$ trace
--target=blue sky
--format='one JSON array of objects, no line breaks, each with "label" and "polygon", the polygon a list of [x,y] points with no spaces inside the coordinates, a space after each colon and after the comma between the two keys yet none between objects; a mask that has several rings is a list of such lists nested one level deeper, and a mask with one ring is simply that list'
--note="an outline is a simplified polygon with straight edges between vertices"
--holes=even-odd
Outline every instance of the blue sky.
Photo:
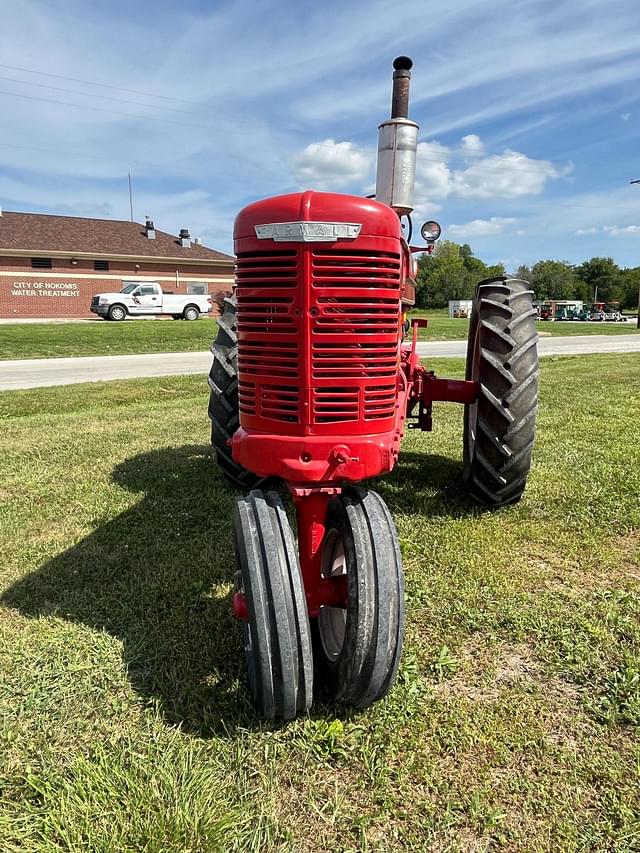
[{"label": "blue sky", "polygon": [[5,6],[0,41],[0,202],[4,209],[129,218],[127,171],[133,172],[135,219],[150,215],[158,227],[174,231],[185,226],[215,249],[230,250],[233,218],[238,209],[256,198],[303,188],[369,193],[373,185],[377,125],[389,112],[391,62],[398,53],[414,59],[411,117],[421,124],[416,198],[417,218],[438,217],[445,237],[469,244],[488,262],[503,260],[509,270],[541,258],[561,258],[577,263],[593,255],[611,255],[622,265],[640,265],[640,186],[629,186],[630,178],[640,178],[640,3],[636,0],[514,0],[427,2],[299,2],[264,0],[229,2],[86,3],[17,0]]}]

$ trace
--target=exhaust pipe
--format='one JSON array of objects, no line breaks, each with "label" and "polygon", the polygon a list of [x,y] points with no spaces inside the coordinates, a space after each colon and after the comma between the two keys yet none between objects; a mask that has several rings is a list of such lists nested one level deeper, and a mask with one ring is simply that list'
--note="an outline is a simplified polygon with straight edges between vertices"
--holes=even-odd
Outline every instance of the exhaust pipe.
[{"label": "exhaust pipe", "polygon": [[418,125],[408,118],[409,92],[412,63],[410,57],[402,56],[394,59],[393,87],[391,109],[391,118],[383,122],[379,127],[378,154],[375,199],[391,206],[401,216],[410,213],[413,209],[413,200],[416,162]]}]

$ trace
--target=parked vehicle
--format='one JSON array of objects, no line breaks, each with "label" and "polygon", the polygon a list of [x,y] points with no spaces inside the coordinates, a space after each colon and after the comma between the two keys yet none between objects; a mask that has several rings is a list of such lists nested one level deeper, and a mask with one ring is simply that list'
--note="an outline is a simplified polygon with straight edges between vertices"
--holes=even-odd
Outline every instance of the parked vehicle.
[{"label": "parked vehicle", "polygon": [[612,301],[607,303],[605,308],[604,315],[604,320],[611,322],[622,322],[623,318],[620,309],[620,303],[616,301]]},{"label": "parked vehicle", "polygon": [[126,284],[120,292],[111,292],[96,294],[92,299],[90,307],[91,312],[110,320],[117,321],[125,320],[128,316],[171,315],[175,319],[196,320],[203,314],[208,314],[212,309],[212,297],[208,295],[184,294],[176,294],[172,292],[164,292],[157,282],[131,282]]}]

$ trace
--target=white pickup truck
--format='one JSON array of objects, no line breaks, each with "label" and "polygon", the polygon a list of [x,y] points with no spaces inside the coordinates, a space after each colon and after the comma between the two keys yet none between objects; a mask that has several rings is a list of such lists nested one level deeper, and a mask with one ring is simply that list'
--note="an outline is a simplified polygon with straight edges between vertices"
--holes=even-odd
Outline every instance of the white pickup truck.
[{"label": "white pickup truck", "polygon": [[170,315],[176,319],[195,320],[202,314],[208,314],[212,309],[212,296],[205,295],[165,293],[157,282],[128,282],[120,292],[110,292],[93,295],[90,307],[91,312],[110,320],[117,321],[125,320],[127,316]]}]

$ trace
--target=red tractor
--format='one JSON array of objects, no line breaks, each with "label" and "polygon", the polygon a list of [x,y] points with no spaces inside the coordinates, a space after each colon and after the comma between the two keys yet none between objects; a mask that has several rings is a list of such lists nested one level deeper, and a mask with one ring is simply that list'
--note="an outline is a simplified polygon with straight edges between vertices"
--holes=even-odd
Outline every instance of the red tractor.
[{"label": "red tractor", "polygon": [[[479,283],[471,317],[465,381],[439,378],[421,364],[417,349],[417,319],[410,342],[405,344],[404,310],[415,302],[413,252],[431,248],[441,229],[430,222],[421,231],[429,247],[409,246],[400,219],[411,214],[418,126],[407,117],[411,59],[395,59],[391,118],[380,125],[376,199],[310,191],[266,199],[244,207],[235,220],[236,279],[234,296],[226,300],[212,352],[210,415],[216,460],[228,479],[249,493],[237,499],[234,521],[237,568],[233,612],[243,623],[250,690],[263,717],[290,719],[310,709],[314,688],[321,687],[332,698],[362,709],[385,695],[394,681],[401,656],[404,621],[402,560],[394,522],[381,496],[361,483],[393,469],[407,425],[431,431],[433,401],[450,401],[464,404],[464,481],[471,497],[493,508],[518,501],[525,489],[534,441],[538,372],[537,339],[532,292],[524,281],[500,277]],[[279,494],[260,487],[277,480],[288,489],[296,509],[297,538]]]}]

